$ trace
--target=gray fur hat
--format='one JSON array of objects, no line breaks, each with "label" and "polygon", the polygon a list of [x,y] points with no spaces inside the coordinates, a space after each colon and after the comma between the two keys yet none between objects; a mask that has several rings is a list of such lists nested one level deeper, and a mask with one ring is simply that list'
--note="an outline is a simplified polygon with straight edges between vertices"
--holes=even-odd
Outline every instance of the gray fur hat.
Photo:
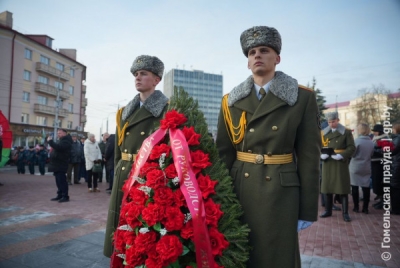
[{"label": "gray fur hat", "polygon": [[330,112],[325,115],[327,121],[332,120],[339,119],[338,112]]},{"label": "gray fur hat", "polygon": [[164,65],[162,61],[158,58],[154,56],[144,55],[142,55],[137,57],[134,61],[130,70],[132,74],[140,70],[145,70],[149,71],[153,73],[162,79],[163,74],[164,70]]},{"label": "gray fur hat", "polygon": [[282,43],[281,41],[281,37],[279,33],[275,28],[264,26],[255,26],[246,30],[241,34],[240,39],[242,50],[245,56],[248,57],[248,51],[253,48],[259,46],[266,46],[271,48],[275,50],[278,55],[280,54],[281,50]]}]

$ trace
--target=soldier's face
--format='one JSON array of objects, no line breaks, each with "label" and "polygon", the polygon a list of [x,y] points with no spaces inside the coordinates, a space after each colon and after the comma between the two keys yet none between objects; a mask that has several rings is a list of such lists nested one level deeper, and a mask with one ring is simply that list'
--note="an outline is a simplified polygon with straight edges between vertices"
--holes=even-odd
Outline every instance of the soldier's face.
[{"label": "soldier's face", "polygon": [[339,121],[339,119],[335,119],[333,120],[328,120],[328,125],[329,123],[330,128],[336,129],[338,125]]},{"label": "soldier's face", "polygon": [[140,70],[134,73],[135,80],[135,84],[137,91],[141,92],[141,93],[153,91],[157,85],[160,81],[160,78],[151,72],[149,71],[144,70]]},{"label": "soldier's face", "polygon": [[250,49],[248,53],[248,67],[252,72],[252,73],[257,75],[262,76],[276,70],[275,69],[276,65],[280,63],[280,57],[272,48],[265,46],[261,46]]}]

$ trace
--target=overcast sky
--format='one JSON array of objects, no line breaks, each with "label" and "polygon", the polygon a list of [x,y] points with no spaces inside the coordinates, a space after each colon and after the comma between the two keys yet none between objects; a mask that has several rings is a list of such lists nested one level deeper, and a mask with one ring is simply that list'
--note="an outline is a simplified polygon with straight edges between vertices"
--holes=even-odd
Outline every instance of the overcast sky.
[{"label": "overcast sky", "polygon": [[[155,55],[164,62],[166,72],[173,68],[202,70],[209,73],[223,74],[223,92],[227,93],[250,75],[247,65],[247,59],[242,53],[239,38],[243,31],[253,26],[265,25],[275,27],[282,36],[281,62],[276,68],[297,79],[300,84],[307,85],[316,77],[317,86],[326,98],[327,104],[349,100],[356,97],[360,90],[381,84],[393,92],[400,88],[400,0],[263,0],[259,1],[197,0],[153,1],[121,0],[106,1],[94,0],[73,0],[65,1],[43,0],[0,0],[0,12],[7,10],[13,13],[14,29],[25,34],[45,34],[53,38],[53,48],[77,48],[77,60],[87,66],[87,93],[88,103],[87,112],[88,120],[85,130],[99,135],[101,124],[105,131],[107,118],[109,122],[109,133],[115,133],[115,113],[118,105],[124,105],[136,94],[134,79],[129,70],[134,59],[141,54]],[[163,90],[163,80],[157,88]]]}]

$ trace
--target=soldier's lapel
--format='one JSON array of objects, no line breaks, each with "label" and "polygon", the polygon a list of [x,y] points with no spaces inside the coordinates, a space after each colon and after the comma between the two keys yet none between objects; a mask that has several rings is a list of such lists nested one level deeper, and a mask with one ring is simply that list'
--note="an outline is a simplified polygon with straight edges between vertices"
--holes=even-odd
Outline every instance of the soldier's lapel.
[{"label": "soldier's lapel", "polygon": [[251,93],[248,96],[248,97],[241,99],[234,103],[234,107],[239,108],[237,109],[243,110],[250,114],[254,114],[255,110],[256,112],[257,107],[260,103],[255,92],[254,87],[251,89]]},{"label": "soldier's lapel", "polygon": [[153,117],[153,115],[147,110],[142,106],[138,110],[134,111],[132,115],[128,118],[129,123],[128,128],[140,122],[149,118]]},{"label": "soldier's lapel", "polygon": [[269,91],[256,108],[255,112],[251,120],[252,121],[264,116],[283,106],[288,105],[288,104],[279,98],[274,95],[274,94],[270,92]]},{"label": "soldier's lapel", "polygon": [[338,131],[337,130],[334,132],[332,132],[332,130],[326,135],[325,135],[329,140],[340,136],[343,135]]}]

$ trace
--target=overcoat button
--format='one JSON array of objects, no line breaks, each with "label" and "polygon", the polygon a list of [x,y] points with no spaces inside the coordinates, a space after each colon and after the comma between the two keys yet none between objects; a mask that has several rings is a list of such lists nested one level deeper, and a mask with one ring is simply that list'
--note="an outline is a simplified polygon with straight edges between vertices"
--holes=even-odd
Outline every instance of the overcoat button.
[{"label": "overcoat button", "polygon": [[252,150],[248,150],[248,153],[252,153]]},{"label": "overcoat button", "polygon": [[127,149],[125,149],[124,151],[126,154],[127,150]]},{"label": "overcoat button", "polygon": [[272,156],[272,153],[271,152],[267,152],[268,157],[269,156]]},{"label": "overcoat button", "polygon": [[131,132],[126,132],[126,135],[129,135],[130,133]]},{"label": "overcoat button", "polygon": [[267,175],[265,179],[268,181],[272,180],[270,179],[272,178],[268,176]]},{"label": "overcoat button", "polygon": [[249,173],[245,173],[244,176],[246,178],[250,177],[249,176]]},{"label": "overcoat button", "polygon": [[125,170],[125,167],[122,167],[122,170]]},{"label": "overcoat button", "polygon": [[278,130],[278,127],[277,126],[273,126],[272,129],[274,131]]},{"label": "overcoat button", "polygon": [[252,128],[248,130],[250,131],[248,132],[254,132],[254,129]]},{"label": "overcoat button", "polygon": [[145,132],[142,132],[139,134],[144,135],[145,135]]}]

